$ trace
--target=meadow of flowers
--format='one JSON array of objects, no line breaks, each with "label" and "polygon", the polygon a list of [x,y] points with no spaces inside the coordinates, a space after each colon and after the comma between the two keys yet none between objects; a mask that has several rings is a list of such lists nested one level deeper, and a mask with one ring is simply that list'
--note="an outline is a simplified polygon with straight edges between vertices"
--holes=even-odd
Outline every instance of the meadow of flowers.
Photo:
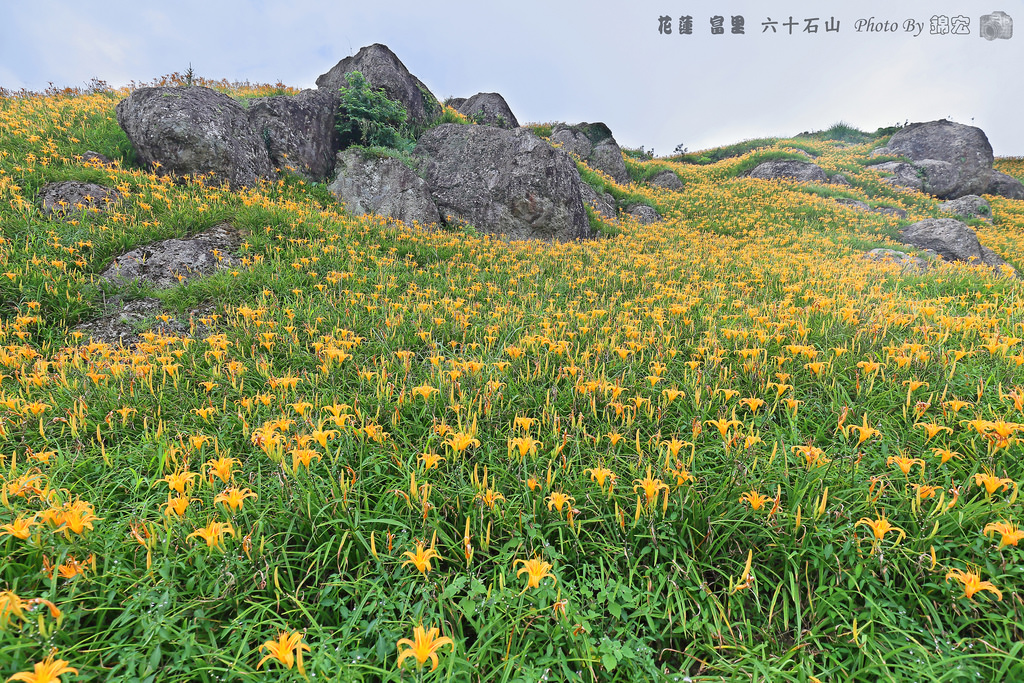
[{"label": "meadow of flowers", "polygon": [[[895,246],[898,218],[839,205],[836,195],[904,208],[912,221],[938,214],[935,199],[888,185],[864,165],[872,145],[787,139],[707,166],[627,159],[635,179],[672,167],[687,186],[683,192],[621,184],[582,166],[583,174],[621,198],[650,203],[667,218],[649,227],[624,219],[606,227],[610,237],[574,244],[508,243],[464,231],[428,231],[381,218],[347,217],[322,186],[289,177],[234,193],[208,178],[179,183],[138,169],[113,116],[121,92],[62,92],[0,99],[0,679],[29,681],[442,680],[488,681],[791,680],[1014,680],[1024,676],[1024,576],[1019,485],[1024,477],[1024,286],[981,266],[943,263],[920,275],[862,259],[866,249]],[[165,309],[130,347],[110,346],[74,328],[99,314],[115,289],[96,277],[116,254],[149,241],[190,235],[226,220],[245,235],[235,266],[166,291],[123,288],[121,297],[157,296]],[[735,178],[739,167],[799,148],[820,155],[816,163],[853,181],[849,189]],[[34,198],[44,182],[70,179],[99,182],[124,195],[107,212],[80,210],[62,221],[44,219]],[[1024,202],[991,197],[993,224],[974,222],[983,243],[1024,267]],[[113,168],[81,163],[86,149],[120,160]],[[1023,176],[1021,160],[998,160],[998,169]],[[159,331],[172,316],[183,322],[187,335]],[[239,97],[268,92],[254,85],[230,89]]]}]

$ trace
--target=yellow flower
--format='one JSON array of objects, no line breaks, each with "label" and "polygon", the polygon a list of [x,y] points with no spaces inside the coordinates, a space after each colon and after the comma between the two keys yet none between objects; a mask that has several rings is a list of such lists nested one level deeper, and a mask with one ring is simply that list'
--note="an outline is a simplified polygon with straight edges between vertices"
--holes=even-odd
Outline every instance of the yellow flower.
[{"label": "yellow flower", "polygon": [[954,569],[947,573],[946,578],[947,583],[952,578],[958,579],[964,586],[965,592],[964,596],[972,600],[974,594],[980,591],[987,590],[996,594],[998,600],[1002,600],[1002,593],[989,581],[982,581],[979,574],[973,571],[967,570],[960,570]]},{"label": "yellow flower", "polygon": [[547,500],[549,512],[552,508],[556,508],[561,513],[564,507],[568,504],[570,507],[575,502],[573,497],[561,492],[551,492]]},{"label": "yellow flower", "polygon": [[220,547],[223,543],[223,538],[225,534],[236,535],[230,524],[214,521],[206,527],[198,529],[186,538],[190,538],[198,536],[202,538],[206,541],[209,548]]},{"label": "yellow flower", "polygon": [[27,518],[23,515],[19,515],[13,522],[0,526],[0,539],[4,536],[11,536],[23,540],[30,538],[32,527],[38,525],[37,514]]},{"label": "yellow flower", "polygon": [[21,672],[13,675],[6,681],[23,681],[27,683],[62,683],[61,675],[68,673],[78,674],[78,670],[68,666],[67,660],[54,659],[57,650],[53,650],[43,662],[35,663],[33,672]]},{"label": "yellow flower", "polygon": [[168,475],[160,480],[167,482],[171,490],[184,494],[186,488],[197,475],[196,473],[187,471],[180,471]]},{"label": "yellow flower", "polygon": [[506,501],[505,497],[499,492],[494,489],[488,488],[480,491],[475,495],[474,500],[479,499],[489,510],[493,510],[496,504],[500,501]]},{"label": "yellow flower", "polygon": [[411,389],[411,394],[414,396],[421,396],[425,401],[429,399],[433,393],[438,393],[440,390],[428,384],[422,384]]},{"label": "yellow flower", "polygon": [[884,538],[885,534],[891,531],[896,531],[899,535],[896,541],[897,544],[907,535],[902,529],[891,524],[886,517],[883,515],[876,519],[862,518],[855,524],[858,526],[863,524],[867,526],[871,529],[873,534],[872,545],[872,553],[874,552],[879,542]]},{"label": "yellow flower", "polygon": [[989,523],[984,529],[984,534],[987,536],[993,533],[999,533],[1001,536],[1000,549],[1008,545],[1018,546],[1018,541],[1024,538],[1024,531],[1020,530],[1016,525],[1006,521]]},{"label": "yellow flower", "polygon": [[439,629],[434,626],[428,630],[421,625],[414,627],[414,639],[403,638],[396,643],[400,649],[402,645],[407,645],[408,649],[399,652],[396,666],[401,667],[403,661],[409,657],[415,657],[417,665],[420,669],[429,659],[432,663],[432,671],[438,667],[439,663],[437,652],[443,646],[450,645],[454,648],[454,642],[447,636],[438,637]]},{"label": "yellow flower", "polygon": [[169,493],[167,503],[161,505],[166,516],[177,516],[181,517],[184,513],[191,501],[196,500],[187,496],[181,496],[173,497]]},{"label": "yellow flower", "polygon": [[613,487],[616,476],[611,470],[603,467],[596,467],[598,468],[586,469],[585,468],[584,473],[589,473],[592,480],[597,483],[602,490],[606,481],[609,481],[609,488]]},{"label": "yellow flower", "polygon": [[302,642],[303,633],[298,632],[288,633],[281,630],[276,641],[272,640],[266,641],[259,649],[268,651],[268,654],[261,659],[256,668],[258,669],[269,659],[276,659],[281,663],[285,665],[287,669],[291,669],[293,665],[297,660],[298,670],[301,675],[305,675],[302,658],[302,650],[311,651],[310,646]]},{"label": "yellow flower", "polygon": [[887,460],[887,466],[895,463],[900,470],[906,475],[909,475],[910,470],[915,464],[919,465],[923,471],[925,465],[924,461],[918,458],[913,458],[901,455],[899,456],[890,456]]},{"label": "yellow flower", "polygon": [[645,478],[641,479],[634,479],[634,492],[638,492],[638,489],[643,489],[647,504],[651,505],[652,501],[656,500],[660,491],[669,487],[658,478],[652,478],[650,465],[648,466]]},{"label": "yellow flower", "polygon": [[757,510],[763,507],[771,499],[767,496],[760,494],[757,490],[751,489],[752,490],[742,493],[739,499],[739,502],[748,502],[750,505],[752,510]]},{"label": "yellow flower", "polygon": [[[730,594],[750,587],[753,582],[753,575],[751,574],[752,554],[752,550],[748,550],[748,555],[743,573],[741,575],[734,585],[731,586]],[[732,583],[732,579],[730,579],[730,583]]]},{"label": "yellow flower", "polygon": [[431,570],[430,560],[434,558],[440,558],[439,554],[433,547],[429,548],[425,548],[423,542],[417,540],[415,552],[411,551],[407,551],[402,554],[410,559],[402,562],[402,565],[412,564],[419,572],[425,575]]},{"label": "yellow flower", "polygon": [[539,587],[542,579],[549,577],[557,584],[557,579],[551,572],[552,566],[551,564],[538,558],[527,560],[518,559],[514,561],[513,568],[519,564],[523,565],[516,573],[517,578],[525,572],[527,576],[528,581],[524,591],[532,588]]},{"label": "yellow flower", "polygon": [[449,446],[457,453],[463,452],[471,446],[478,447],[482,444],[480,441],[469,434],[461,432],[455,432],[444,442]]},{"label": "yellow flower", "polygon": [[1000,478],[988,472],[974,474],[976,486],[984,486],[988,495],[993,494],[1001,486],[1004,491],[1010,486],[1015,486],[1015,482],[1011,479],[1007,478]]},{"label": "yellow flower", "polygon": [[214,498],[214,503],[223,503],[232,509],[237,510],[241,508],[246,498],[256,498],[259,496],[247,488],[241,488],[233,487],[223,491]]},{"label": "yellow flower", "polygon": [[222,456],[218,458],[209,460],[205,463],[206,473],[209,481],[212,483],[214,475],[220,478],[222,482],[227,482],[232,478],[234,466],[240,464],[238,459]]},{"label": "yellow flower", "polygon": [[429,470],[437,467],[441,461],[445,461],[445,458],[439,455],[429,451],[424,451],[418,457],[418,461],[423,465],[425,470]]},{"label": "yellow flower", "polygon": [[844,432],[850,430],[857,430],[858,435],[857,448],[865,441],[873,436],[882,435],[879,431],[868,425],[866,412],[862,420],[862,425],[850,425],[844,428]]}]

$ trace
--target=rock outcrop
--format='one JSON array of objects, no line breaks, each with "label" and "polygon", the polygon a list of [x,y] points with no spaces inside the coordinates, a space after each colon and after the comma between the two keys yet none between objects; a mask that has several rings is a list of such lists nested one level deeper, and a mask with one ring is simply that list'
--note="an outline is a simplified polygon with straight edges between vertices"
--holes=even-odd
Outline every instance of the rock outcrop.
[{"label": "rock outcrop", "polygon": [[407,110],[409,123],[422,127],[432,122],[441,113],[441,106],[437,99],[423,83],[413,75],[386,45],[374,44],[363,48],[354,56],[343,59],[331,69],[317,78],[315,85],[331,94],[337,103],[339,88],[349,86],[345,76],[354,71],[359,71],[374,89],[382,88],[389,98],[401,102]]},{"label": "rock outcrop", "polygon": [[767,180],[789,179],[799,182],[827,183],[828,179],[826,173],[814,163],[788,159],[764,161],[749,172],[749,177]]},{"label": "rock outcrop", "polygon": [[904,243],[920,248],[932,250],[947,260],[983,264],[998,268],[1007,264],[998,254],[980,244],[975,232],[963,222],[950,218],[934,219],[921,220],[901,229],[901,238]]},{"label": "rock outcrop", "polygon": [[1001,172],[993,170],[991,179],[986,194],[997,195],[1012,199],[1024,199],[1024,185],[1017,178]]},{"label": "rock outcrop", "polygon": [[272,163],[279,169],[296,173],[311,181],[323,181],[329,177],[333,169],[335,155],[340,148],[340,137],[335,127],[336,119],[335,97],[329,92],[320,90],[305,90],[294,96],[277,96],[254,99],[249,103],[248,114],[256,132],[265,142]]},{"label": "rock outcrop", "polygon": [[951,199],[970,194],[980,194],[986,191],[991,181],[993,158],[992,148],[984,132],[978,128],[943,120],[924,123],[915,123],[901,129],[892,136],[886,146],[872,153],[904,156],[912,162],[913,170],[894,168],[894,183],[920,189],[940,199]]},{"label": "rock outcrop", "polygon": [[40,190],[38,196],[43,214],[49,218],[58,218],[86,211],[94,213],[107,210],[112,203],[118,200],[122,196],[117,191],[98,184],[75,181],[61,181],[44,185]]},{"label": "rock outcrop", "polygon": [[443,124],[428,131],[421,137],[413,153],[441,216],[471,224],[479,230],[511,239],[573,240],[590,236],[589,225],[580,190],[580,177],[574,162],[564,151],[555,149],[526,129],[506,130],[494,127]]},{"label": "rock outcrop", "polygon": [[356,215],[375,214],[395,218],[411,225],[415,222],[425,226],[442,222],[439,213],[432,199],[426,182],[411,169],[397,159],[384,156],[372,156],[359,150],[350,149],[338,153],[336,166],[338,175],[328,188],[345,206],[348,211]]},{"label": "rock outcrop", "polygon": [[462,114],[479,124],[493,126],[510,129],[519,127],[519,123],[503,97],[498,93],[478,93],[465,100],[457,109]]},{"label": "rock outcrop", "polygon": [[574,125],[558,124],[553,128],[550,138],[552,142],[560,143],[562,150],[574,154],[589,165],[607,174],[620,184],[627,184],[630,180],[620,148],[614,138],[610,129],[603,123],[582,123]]},{"label": "rock outcrop", "polygon": [[131,142],[141,163],[160,172],[183,176],[213,173],[217,181],[228,181],[234,188],[254,185],[257,179],[271,177],[272,169],[264,138],[256,133],[244,108],[228,96],[209,88],[197,87],[147,87],[136,90],[116,106],[117,120]]}]

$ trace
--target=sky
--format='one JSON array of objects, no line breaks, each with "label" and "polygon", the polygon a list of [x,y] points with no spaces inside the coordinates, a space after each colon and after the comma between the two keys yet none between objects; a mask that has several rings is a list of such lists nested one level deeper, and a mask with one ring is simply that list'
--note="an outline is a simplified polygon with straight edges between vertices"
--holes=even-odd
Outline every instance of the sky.
[{"label": "sky", "polygon": [[[317,77],[364,46],[383,42],[441,99],[483,92],[501,92],[520,122],[605,122],[621,145],[668,155],[678,146],[694,151],[756,137],[785,136],[822,129],[841,121],[867,131],[896,124],[945,118],[984,129],[997,156],[1024,156],[1024,77],[1024,0],[717,0],[591,0],[585,3],[550,0],[485,1],[335,0],[0,0],[0,86],[12,90],[86,85],[94,77],[119,86],[193,68],[198,75],[217,80],[283,83],[297,87],[313,87]],[[987,40],[981,36],[982,20],[988,33],[1005,35],[1012,21],[1012,37]],[[681,17],[692,16],[692,34],[679,33]],[[712,17],[721,16],[723,33],[712,34]],[[742,17],[744,33],[733,34],[733,17]]]}]

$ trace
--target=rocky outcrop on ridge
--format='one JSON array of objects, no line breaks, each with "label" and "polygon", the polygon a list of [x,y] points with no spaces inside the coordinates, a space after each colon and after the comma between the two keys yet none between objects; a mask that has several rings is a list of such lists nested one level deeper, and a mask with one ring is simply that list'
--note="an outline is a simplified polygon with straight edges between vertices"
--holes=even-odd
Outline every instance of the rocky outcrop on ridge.
[{"label": "rocky outcrop on ridge", "polygon": [[212,172],[216,180],[228,181],[233,188],[253,186],[259,178],[269,178],[273,172],[264,138],[256,132],[243,107],[228,96],[209,88],[193,86],[189,87],[148,87],[135,90],[116,106],[117,120],[134,147],[139,160],[143,165],[160,173],[169,173],[181,176],[200,175]]},{"label": "rocky outcrop on ridge", "polygon": [[496,127],[443,124],[428,131],[421,137],[413,153],[439,212],[448,219],[471,224],[482,231],[512,239],[572,240],[589,237],[589,225],[580,190],[580,176],[572,159],[563,151],[552,147],[526,129],[505,130]]}]

